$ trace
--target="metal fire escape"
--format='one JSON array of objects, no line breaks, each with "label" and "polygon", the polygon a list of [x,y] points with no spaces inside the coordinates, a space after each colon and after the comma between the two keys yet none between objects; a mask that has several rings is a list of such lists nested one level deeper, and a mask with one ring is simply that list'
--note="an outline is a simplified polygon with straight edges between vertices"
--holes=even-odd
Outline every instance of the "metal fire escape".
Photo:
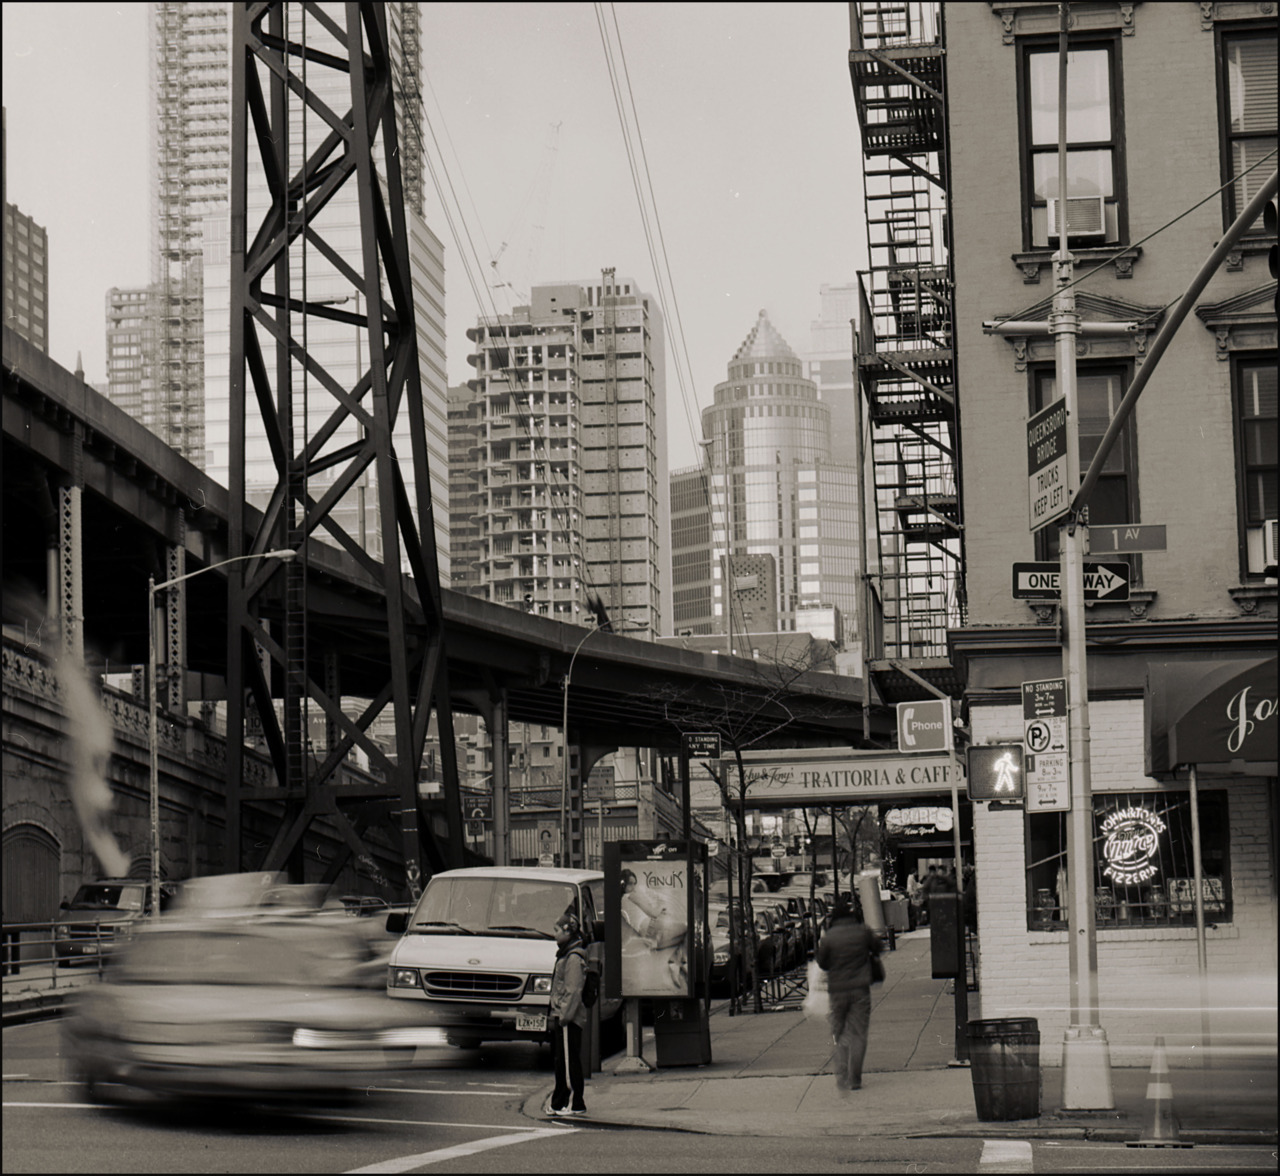
[{"label": "metal fire escape", "polygon": [[943,5],[935,3],[853,3],[850,72],[862,135],[870,269],[859,273],[859,310],[855,334],[855,363],[874,473],[879,549],[867,558],[874,601],[883,636],[882,659],[945,658],[947,628],[962,622],[964,553],[958,495],[959,425],[953,345],[953,277],[950,259]]},{"label": "metal fire escape", "polygon": [[[230,554],[233,559],[287,547],[298,554],[288,565],[251,559],[232,567],[228,590],[227,869],[302,869],[302,841],[313,819],[326,818],[342,835],[347,852],[328,863],[322,881],[333,880],[350,855],[368,855],[364,830],[387,821],[403,846],[407,889],[415,898],[426,874],[463,861],[462,830],[409,256],[385,3],[346,3],[339,18],[314,5],[251,4],[233,6],[230,285]],[[319,526],[386,589],[387,677],[356,719],[341,708],[341,650],[318,653],[307,646],[308,551]],[[254,403],[274,459],[277,482],[257,533],[246,533],[246,409]],[[380,563],[350,534],[341,503],[371,465],[376,468],[382,549]],[[432,705],[438,717],[446,829],[434,836],[416,787]],[[307,335],[325,320],[354,329],[369,366],[347,387],[325,369],[329,349]],[[248,691],[275,763],[276,785],[251,791],[241,781]],[[242,846],[241,807],[248,800],[282,805],[277,831],[262,857],[248,862]],[[355,194],[359,212],[359,252],[343,254],[344,216],[325,222],[324,209],[344,185]],[[352,747],[363,749],[386,788],[350,790],[334,781]],[[416,501],[412,504],[392,442],[397,416],[408,410]],[[307,707],[320,709],[340,737],[319,756],[307,740]],[[370,725],[388,710],[394,721],[394,756],[371,737]],[[250,154],[262,173],[270,207],[259,213],[249,192]],[[313,431],[309,398],[329,398],[324,426]],[[340,285],[348,295],[322,298],[308,294],[308,275],[327,296]],[[272,699],[283,695],[283,723]],[[402,576],[401,552],[412,572]]]}]

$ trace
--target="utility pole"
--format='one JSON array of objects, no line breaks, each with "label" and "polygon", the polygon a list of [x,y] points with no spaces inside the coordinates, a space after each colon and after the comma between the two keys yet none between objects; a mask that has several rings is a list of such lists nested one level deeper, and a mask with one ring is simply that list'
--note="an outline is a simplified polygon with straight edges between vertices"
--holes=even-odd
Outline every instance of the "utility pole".
[{"label": "utility pole", "polygon": [[[1088,710],[1083,565],[1086,530],[1081,515],[1069,509],[1059,514],[1062,599],[1062,648],[1068,700],[1070,804],[1067,823],[1069,962],[1069,1024],[1065,1032],[1063,1055],[1063,1109],[1114,1109],[1108,1040],[1099,1020],[1096,927],[1091,887],[1094,876],[1089,714]],[[1055,288],[1049,324],[1006,323],[994,328],[995,333],[1048,333],[1055,336],[1055,375],[1066,412],[1066,482],[1069,494],[1080,484],[1079,417],[1076,370],[1076,339],[1082,332],[1072,287],[1073,258],[1068,246],[1067,94],[1069,3],[1061,3],[1059,37],[1057,250],[1054,260]],[[1088,334],[1127,334],[1137,329],[1134,323],[1089,323]]]}]

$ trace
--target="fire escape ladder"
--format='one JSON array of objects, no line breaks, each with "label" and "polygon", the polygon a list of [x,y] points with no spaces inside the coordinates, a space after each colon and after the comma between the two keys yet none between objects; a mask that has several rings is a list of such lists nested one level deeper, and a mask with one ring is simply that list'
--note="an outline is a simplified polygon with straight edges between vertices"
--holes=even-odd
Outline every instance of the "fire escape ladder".
[{"label": "fire escape ladder", "polygon": [[871,651],[876,659],[945,657],[947,627],[960,623],[963,606],[963,529],[957,493],[958,407],[953,346],[953,280],[949,250],[945,100],[945,43],[941,7],[938,3],[855,3],[849,69],[864,143],[865,208],[870,266],[859,274],[859,310],[854,340],[859,392],[866,407],[875,484],[879,549],[869,559],[869,571],[878,584],[882,617],[883,649]]}]

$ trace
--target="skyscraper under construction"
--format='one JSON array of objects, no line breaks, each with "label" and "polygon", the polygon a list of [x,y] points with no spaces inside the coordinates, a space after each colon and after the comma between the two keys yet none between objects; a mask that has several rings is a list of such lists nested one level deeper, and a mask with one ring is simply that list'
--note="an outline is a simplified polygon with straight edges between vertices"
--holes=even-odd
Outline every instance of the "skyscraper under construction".
[{"label": "skyscraper under construction", "polygon": [[658,303],[629,280],[606,268],[598,280],[534,286],[529,304],[469,330],[476,373],[469,385],[478,407],[479,430],[470,474],[478,534],[466,558],[476,562],[468,592],[563,620],[586,623],[600,619],[599,604],[610,619],[659,636],[669,623],[664,332]]},{"label": "skyscraper under construction", "polygon": [[[151,284],[141,290],[112,290],[107,299],[107,342],[109,394],[163,440],[201,468],[219,468],[206,432],[206,330],[204,276],[207,220],[222,218],[229,205],[230,155],[230,5],[224,0],[188,0],[148,4],[149,111],[150,121]],[[407,209],[422,216],[423,155],[420,112],[421,62],[418,5],[392,2],[388,7],[403,182]],[[302,6],[296,6],[294,36],[303,35]],[[319,21],[311,20],[309,36],[321,31]],[[345,109],[342,96],[333,95],[335,108]]]}]

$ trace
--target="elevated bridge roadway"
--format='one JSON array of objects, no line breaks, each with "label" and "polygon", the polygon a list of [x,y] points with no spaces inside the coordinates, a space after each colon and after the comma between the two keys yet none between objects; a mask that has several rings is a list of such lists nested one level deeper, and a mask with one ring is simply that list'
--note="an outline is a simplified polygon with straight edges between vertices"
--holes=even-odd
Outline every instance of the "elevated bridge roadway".
[{"label": "elevated bridge roadway", "polygon": [[[160,581],[216,563],[228,556],[229,493],[79,378],[61,367],[6,327],[3,334],[4,620],[10,631],[49,632],[51,615],[65,619],[60,631],[97,671],[147,662],[147,577]],[[502,742],[509,720],[561,727],[565,676],[572,664],[569,740],[601,752],[621,745],[675,752],[683,731],[726,729],[742,746],[887,746],[892,737],[893,714],[874,699],[864,722],[862,681],[846,677],[766,666],[752,659],[680,649],[576,626],[445,590],[442,596],[453,708],[483,714]],[[368,699],[384,679],[388,652],[384,584],[342,550],[313,540],[307,547],[308,670],[318,681],[340,666],[342,697]],[[226,586],[218,570],[190,580],[169,610],[160,661],[184,669],[163,679],[165,705],[177,711],[189,699],[218,699],[226,660]]]}]

